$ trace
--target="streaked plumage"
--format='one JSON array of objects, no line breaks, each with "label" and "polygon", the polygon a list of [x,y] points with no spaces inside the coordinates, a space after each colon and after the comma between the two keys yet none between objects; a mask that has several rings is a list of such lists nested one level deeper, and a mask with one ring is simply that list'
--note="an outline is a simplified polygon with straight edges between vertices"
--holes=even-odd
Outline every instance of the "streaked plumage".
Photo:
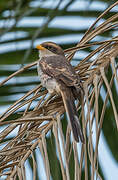
[{"label": "streaked plumage", "polygon": [[81,92],[82,90],[80,81],[74,69],[71,64],[67,61],[63,51],[61,47],[54,43],[50,42],[46,42],[36,47],[40,50],[40,59],[38,63],[38,73],[40,77],[42,85],[48,89],[49,93],[51,93],[55,91],[61,94],[64,104],[67,115],[70,122],[74,138],[78,143],[79,140],[79,136],[82,143],[83,141],[84,143],[84,137],[81,128],[78,118],[77,112],[74,101],[81,96]]}]

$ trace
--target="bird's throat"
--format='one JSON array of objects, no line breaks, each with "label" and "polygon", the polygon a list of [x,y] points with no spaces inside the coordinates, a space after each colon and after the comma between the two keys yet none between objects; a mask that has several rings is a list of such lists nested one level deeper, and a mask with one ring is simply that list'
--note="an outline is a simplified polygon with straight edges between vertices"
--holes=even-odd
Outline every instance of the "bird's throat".
[{"label": "bird's throat", "polygon": [[41,58],[44,57],[55,56],[57,55],[52,52],[46,49],[47,50],[40,50],[39,53],[39,57]]}]

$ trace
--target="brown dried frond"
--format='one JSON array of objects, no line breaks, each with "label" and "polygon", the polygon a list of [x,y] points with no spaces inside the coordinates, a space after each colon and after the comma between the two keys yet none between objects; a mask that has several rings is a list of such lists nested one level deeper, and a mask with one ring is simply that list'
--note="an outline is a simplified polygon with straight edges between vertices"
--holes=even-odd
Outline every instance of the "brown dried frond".
[{"label": "brown dried frond", "polygon": [[[63,178],[64,179],[70,179],[69,169],[69,165],[70,155],[73,149],[74,154],[75,166],[75,173],[76,179],[81,179],[83,162],[84,162],[85,172],[85,176],[87,180],[88,174],[88,167],[87,165],[88,157],[91,164],[92,170],[91,179],[94,179],[95,174],[101,179],[100,175],[97,168],[98,158],[97,160],[98,152],[98,146],[100,134],[104,118],[105,111],[107,104],[108,98],[110,99],[113,110],[117,128],[118,128],[118,115],[113,98],[111,89],[114,80],[114,78],[118,87],[118,65],[115,59],[118,55],[118,36],[112,38],[112,39],[101,42],[90,42],[94,37],[114,27],[118,26],[118,22],[116,21],[118,18],[118,14],[116,14],[105,21],[97,27],[93,27],[111,8],[118,4],[118,1],[102,14],[90,28],[82,39],[77,45],[78,46],[65,50],[68,60],[71,60],[75,53],[81,49],[87,48],[95,45],[99,46],[94,50],[84,59],[75,67],[76,71],[82,80],[85,93],[84,98],[81,105],[79,103],[77,107],[80,111],[80,118],[82,121],[83,130],[85,138],[85,144],[82,144],[81,149],[81,157],[78,161],[77,145],[74,141],[71,144],[70,137],[70,128],[68,124],[66,135],[66,140],[64,137],[61,125],[61,116],[64,112],[64,108],[63,103],[61,97],[55,94],[47,97],[47,90],[42,90],[41,84],[38,86],[26,93],[23,97],[19,99],[2,114],[0,121],[0,125],[8,125],[0,134],[0,138],[1,142],[15,129],[17,128],[17,135],[13,138],[7,141],[6,145],[2,149],[0,152],[0,172],[1,176],[6,175],[8,179],[13,178],[17,175],[21,179],[25,179],[25,171],[24,164],[27,159],[31,155],[33,161],[33,165],[34,179],[36,175],[36,164],[33,152],[35,148],[39,148],[43,158],[47,179],[51,176],[50,167],[47,151],[47,146],[45,137],[48,132],[52,129],[55,139],[56,146]],[[98,113],[99,107],[98,100],[100,95],[100,91],[103,84],[105,84],[107,91],[105,99],[103,103],[101,116]],[[20,73],[37,64],[37,61],[33,63],[24,67],[0,83],[0,86],[3,86],[7,81]],[[19,119],[11,120],[6,119],[17,111],[21,111],[19,109],[25,105],[28,105],[24,112]],[[94,151],[93,144],[92,132],[93,122],[94,120],[96,127],[96,136],[95,149]],[[112,68],[112,76],[109,83],[107,77],[107,69],[111,66]],[[38,99],[38,102],[34,109],[30,110],[31,103]],[[89,127],[89,135],[87,138],[87,127]],[[98,57],[91,59],[95,54]],[[62,155],[61,150],[61,146],[63,149],[63,155]],[[62,141],[60,146],[59,138]],[[63,156],[64,161],[63,163],[62,157]],[[85,104],[87,108],[85,110]]]}]

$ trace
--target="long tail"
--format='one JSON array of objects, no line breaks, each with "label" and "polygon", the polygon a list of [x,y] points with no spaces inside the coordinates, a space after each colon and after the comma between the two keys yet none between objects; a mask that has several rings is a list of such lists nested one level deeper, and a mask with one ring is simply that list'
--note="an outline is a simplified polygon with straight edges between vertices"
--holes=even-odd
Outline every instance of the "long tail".
[{"label": "long tail", "polygon": [[77,114],[77,112],[74,101],[73,94],[72,95],[71,89],[67,88],[65,90],[61,90],[61,93],[64,105],[68,118],[70,122],[74,138],[78,143],[79,141],[79,137],[81,141],[83,144],[84,142],[84,137],[81,127]]}]

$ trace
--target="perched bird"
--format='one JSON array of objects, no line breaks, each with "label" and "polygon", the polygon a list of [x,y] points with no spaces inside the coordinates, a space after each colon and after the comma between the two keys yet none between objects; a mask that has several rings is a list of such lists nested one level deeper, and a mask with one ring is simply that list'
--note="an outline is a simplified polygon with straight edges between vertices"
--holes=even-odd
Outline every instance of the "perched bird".
[{"label": "perched bird", "polygon": [[79,121],[77,112],[75,104],[75,99],[76,99],[81,96],[82,86],[81,88],[81,83],[74,69],[71,64],[67,60],[61,47],[55,43],[51,42],[45,42],[41,44],[36,46],[36,47],[39,51],[40,61],[39,59],[38,66],[38,74],[40,77],[40,81],[41,79],[42,86],[46,87],[49,93],[57,92],[57,93],[61,94],[66,112],[68,119],[70,122],[74,138],[78,143],[79,141],[79,137],[82,143],[84,143],[84,138],[80,123]]}]

